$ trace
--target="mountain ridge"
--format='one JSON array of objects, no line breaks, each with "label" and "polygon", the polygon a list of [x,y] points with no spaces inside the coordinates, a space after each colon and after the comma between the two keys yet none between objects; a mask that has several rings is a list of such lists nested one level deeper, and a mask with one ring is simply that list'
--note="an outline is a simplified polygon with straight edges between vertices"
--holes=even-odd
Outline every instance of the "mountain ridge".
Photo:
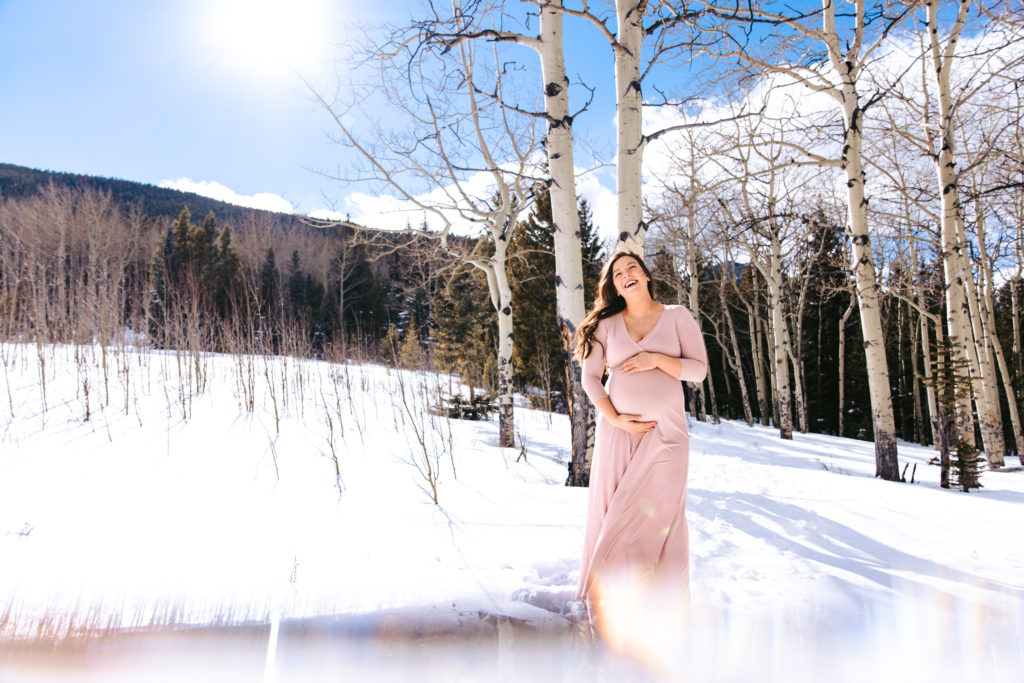
[{"label": "mountain ridge", "polygon": [[212,211],[221,222],[237,223],[254,216],[266,216],[285,226],[301,223],[304,217],[300,215],[271,211],[238,205],[211,198],[195,193],[129,180],[40,169],[0,162],[0,199],[20,199],[38,194],[51,183],[56,187],[75,189],[90,189],[102,192],[109,192],[113,200],[124,207],[137,207],[144,215],[175,220],[186,204],[193,216],[203,216]]}]

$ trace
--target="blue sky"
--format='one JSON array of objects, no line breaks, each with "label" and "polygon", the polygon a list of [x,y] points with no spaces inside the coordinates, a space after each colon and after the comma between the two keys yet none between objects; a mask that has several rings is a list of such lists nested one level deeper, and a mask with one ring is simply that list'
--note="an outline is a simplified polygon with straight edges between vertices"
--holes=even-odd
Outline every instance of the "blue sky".
[{"label": "blue sky", "polygon": [[[326,139],[332,123],[290,71],[274,65],[277,54],[257,46],[261,31],[277,36],[300,36],[294,44],[277,45],[280,54],[318,47],[314,53],[297,58],[297,69],[327,83],[332,60],[344,56],[343,44],[350,31],[407,18],[418,2],[369,2],[353,0],[192,0],[132,2],[125,0],[0,0],[0,161],[45,169],[121,178],[155,184],[172,180],[185,190],[190,183],[217,183],[242,196],[270,194],[272,208],[279,197],[304,214],[331,205],[343,210],[348,189],[312,171],[346,164],[345,150]],[[578,130],[610,155],[614,150],[610,51],[592,29],[566,22],[569,74],[579,74],[600,88],[594,108],[577,122]],[[614,185],[609,172],[600,179],[606,189]]]},{"label": "blue sky", "polygon": [[[325,165],[340,150],[326,143],[323,132],[328,122],[301,90],[297,81],[274,77],[263,79],[218,51],[216,34],[223,34],[223,42],[232,42],[230,25],[210,26],[212,2],[193,0],[166,2],[9,0],[0,4],[0,160],[39,168],[116,177],[150,183],[185,177],[198,181],[216,181],[243,195],[265,192],[281,195],[302,211],[316,207],[325,188],[322,179],[304,168]],[[326,22],[342,34],[347,17],[336,11],[326,15]],[[368,20],[388,18],[369,15]]]}]

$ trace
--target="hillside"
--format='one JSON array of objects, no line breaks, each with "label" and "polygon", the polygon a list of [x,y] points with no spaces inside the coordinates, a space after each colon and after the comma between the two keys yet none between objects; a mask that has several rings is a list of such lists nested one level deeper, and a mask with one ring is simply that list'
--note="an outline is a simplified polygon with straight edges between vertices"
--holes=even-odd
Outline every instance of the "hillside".
[{"label": "hillside", "polygon": [[283,227],[289,227],[300,222],[300,218],[294,215],[254,209],[231,204],[192,193],[126,180],[41,170],[0,162],[0,198],[19,199],[34,195],[51,183],[58,187],[82,190],[87,189],[110,194],[112,199],[120,205],[137,207],[143,214],[155,218],[160,217],[172,220],[180,214],[183,206],[188,205],[193,216],[201,217],[213,211],[222,223],[239,224],[258,216],[271,219]]}]

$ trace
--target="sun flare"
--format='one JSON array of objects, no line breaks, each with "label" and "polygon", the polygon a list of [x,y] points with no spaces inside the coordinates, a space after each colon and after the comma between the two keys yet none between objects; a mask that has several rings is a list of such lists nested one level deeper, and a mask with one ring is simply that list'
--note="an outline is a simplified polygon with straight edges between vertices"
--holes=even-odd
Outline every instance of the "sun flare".
[{"label": "sun flare", "polygon": [[261,80],[280,77],[295,72],[307,75],[328,60],[331,41],[330,30],[330,4],[327,0],[216,0],[202,5],[200,22],[211,51],[210,57],[244,77]]}]

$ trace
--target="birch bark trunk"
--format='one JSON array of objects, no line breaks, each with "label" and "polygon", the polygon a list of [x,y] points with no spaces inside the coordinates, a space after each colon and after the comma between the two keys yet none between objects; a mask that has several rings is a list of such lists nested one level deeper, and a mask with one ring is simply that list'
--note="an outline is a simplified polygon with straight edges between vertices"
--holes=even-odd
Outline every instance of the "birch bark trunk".
[{"label": "birch bark trunk", "polygon": [[[1024,433],[1019,416],[1018,401],[1011,375],[1000,348],[1000,352],[997,354],[1004,385],[1004,389],[1011,412],[1017,452],[1021,465],[1024,465]],[[1019,364],[1021,360],[1020,355],[1020,332],[1018,318],[1018,302],[1017,287],[1019,283],[1015,280],[1010,283],[1011,291],[1011,314],[1013,321],[1013,350]]]},{"label": "birch bark trunk", "polygon": [[[973,375],[977,365],[969,361],[970,327],[964,280],[971,274],[965,242],[961,241],[958,221],[960,214],[959,188],[954,159],[953,108],[950,86],[950,75],[955,44],[966,17],[967,3],[961,4],[945,49],[940,46],[937,25],[938,1],[926,0],[925,6],[929,40],[929,56],[936,85],[938,122],[936,127],[939,132],[937,145],[933,145],[932,156],[941,196],[940,234],[948,335],[952,342],[952,361],[955,367],[971,366]],[[952,425],[965,441],[973,445],[974,437],[972,414],[969,397],[959,397],[956,404]]]},{"label": "birch bark trunk", "polygon": [[839,322],[838,331],[838,361],[839,365],[838,372],[838,436],[844,436],[845,426],[845,366],[846,354],[845,347],[846,341],[845,332],[846,326],[856,304],[856,296],[851,293],[851,297],[850,302]]},{"label": "birch bark trunk", "polygon": [[[724,279],[720,284],[719,291],[719,300],[726,324],[732,350],[732,354],[725,354],[731,367],[736,374],[740,388],[745,420],[749,428],[753,426],[753,418],[742,365],[742,358],[739,347],[738,339],[725,295]],[[730,268],[729,277],[733,277]]]},{"label": "birch bark trunk", "polygon": [[804,362],[801,350],[803,346],[803,313],[805,309],[810,278],[805,276],[800,278],[800,294],[798,300],[797,309],[792,316],[795,333],[795,340],[790,339],[790,359],[794,375],[794,384],[796,405],[797,425],[800,432],[805,434],[809,432],[809,420],[806,393],[806,381],[804,369]]},{"label": "birch bark trunk", "polygon": [[[929,413],[929,424],[931,433],[932,443],[935,450],[939,450],[941,444],[939,432],[940,428],[936,397],[932,369],[934,361],[931,352],[927,317],[922,315],[919,322],[922,354],[924,367],[923,374],[925,379],[926,401]],[[923,298],[919,297],[919,305],[923,305]]]},{"label": "birch bark trunk", "polygon": [[[404,97],[384,87],[389,104],[403,117],[404,125],[417,129],[419,144],[411,148],[378,130],[370,146],[358,139],[336,106],[307,83],[316,101],[329,113],[343,135],[342,141],[357,152],[367,165],[369,176],[389,185],[398,196],[436,218],[443,227],[438,233],[408,228],[407,232],[438,239],[442,247],[454,256],[482,269],[488,279],[489,296],[498,316],[500,335],[496,351],[499,377],[499,446],[513,446],[514,427],[512,405],[512,298],[506,268],[507,243],[520,212],[531,203],[536,182],[534,156],[535,144],[532,122],[518,131],[508,117],[502,119],[503,128],[487,118],[490,106],[481,107],[478,100],[482,93],[473,82],[476,54],[465,31],[465,16],[456,8],[451,34],[437,33],[428,38],[443,46],[443,53],[462,60],[458,65],[463,78],[450,92],[437,82],[431,85],[447,105],[438,109],[433,102],[423,110],[416,87],[427,85],[407,76],[415,66],[403,60],[389,64],[387,58],[380,63],[380,76],[387,87],[394,83],[417,84]],[[467,160],[450,157],[449,137],[475,135],[474,149],[481,156],[470,163],[481,163],[495,186],[491,202],[481,201],[463,185],[462,171]],[[449,212],[457,212],[468,222],[487,226],[496,251],[492,257],[477,257],[449,243],[452,220]],[[473,127],[457,130],[451,126],[452,117]],[[430,162],[416,155],[420,149],[430,147]],[[502,92],[500,68],[496,67],[497,93]],[[499,144],[501,163],[495,161],[492,145]],[[519,167],[511,172],[504,169],[513,159]],[[442,191],[421,193],[424,185]],[[510,138],[506,146],[500,142],[502,133]],[[413,101],[419,103],[412,109],[405,104]],[[503,41],[513,36],[501,35]]]},{"label": "birch bark trunk", "polygon": [[[688,276],[688,307],[696,322],[699,330],[701,327],[701,313],[699,307],[699,279],[696,243],[696,219],[693,200],[687,202],[688,237],[686,247],[686,252]],[[694,394],[694,399],[697,409],[696,418],[705,423],[707,419],[704,396],[703,382],[691,383]]]},{"label": "birch bark trunk", "polygon": [[577,327],[585,314],[581,235],[576,200],[572,129],[568,95],[568,79],[565,72],[562,21],[562,0],[551,0],[540,4],[540,42],[539,49],[544,85],[544,99],[547,122],[546,146],[551,183],[550,187],[556,272],[556,304],[558,320],[566,350],[567,385],[569,395],[572,447],[567,486],[588,486],[594,429],[593,410],[582,388],[580,365],[572,360],[571,348]]},{"label": "birch bark trunk", "polygon": [[[929,425],[932,444],[935,449],[939,450],[941,445],[939,431],[940,427],[935,386],[932,373],[933,361],[931,352],[927,310],[924,294],[919,286],[916,278],[911,278],[912,294],[916,302],[916,307],[919,312],[919,328],[921,352],[923,361],[923,373],[926,396],[926,403],[929,415]],[[911,259],[917,272],[922,271],[916,249],[912,241],[911,246]]]},{"label": "birch bark trunk", "polygon": [[[498,210],[491,215],[488,222],[495,250],[486,269],[492,301],[498,316],[498,342],[497,347],[499,440],[499,447],[514,448],[513,371],[512,363],[514,348],[512,294],[507,271],[507,252],[510,237],[518,215],[521,194],[515,192],[509,187],[501,173],[491,172],[497,187],[497,195],[501,198]],[[471,77],[474,66],[474,53],[464,42],[459,47],[465,73],[470,75],[466,84],[468,101],[481,156],[489,169],[499,169],[483,133],[484,127],[480,119],[480,110]]]},{"label": "birch bark trunk", "polygon": [[617,155],[618,249],[632,251],[642,255],[647,226],[642,219],[642,159],[644,143],[642,128],[642,98],[640,78],[640,62],[643,37],[643,19],[647,6],[647,0],[616,0],[617,40],[613,45],[616,93],[617,133]]},{"label": "birch bark trunk", "polygon": [[[1021,282],[1020,274],[1011,282],[1011,311],[1012,333],[1012,355],[1016,360],[1016,373],[1018,378],[1024,376],[1024,353],[1022,353],[1020,316],[1020,297],[1018,292]],[[1018,264],[1024,257],[1024,253],[1018,251]],[[1011,395],[1016,401],[1016,396],[1012,393]]]},{"label": "birch bark trunk", "polygon": [[979,254],[980,281],[976,285],[972,278],[968,285],[968,291],[971,298],[971,313],[976,322],[975,326],[983,396],[985,403],[984,411],[979,408],[986,454],[990,468],[1002,467],[1005,463],[1005,444],[999,395],[999,371],[996,359],[996,350],[1001,351],[998,338],[995,333],[994,318],[989,313],[991,266],[986,245],[986,224],[984,208],[979,197],[975,202],[976,225]]},{"label": "birch bark trunk", "polygon": [[[1004,459],[1001,425],[996,432],[995,424],[1002,421],[997,417],[992,415],[991,406],[992,374],[988,364],[987,334],[983,326],[973,279],[973,271],[968,271],[972,274],[962,278],[965,285],[964,297],[965,303],[965,312],[961,317],[964,345],[968,363],[971,392],[974,398],[985,454],[991,467],[1000,467]],[[957,221],[961,226],[957,231],[962,233],[962,222]],[[973,444],[973,427],[971,443]]]},{"label": "birch bark trunk", "polygon": [[496,240],[493,265],[485,270],[489,281],[492,303],[498,315],[498,329],[497,352],[498,386],[499,446],[512,449],[515,445],[513,390],[513,367],[512,362],[514,351],[512,293],[505,266],[507,249],[507,241],[503,236]]},{"label": "birch bark trunk", "polygon": [[[1018,292],[1021,285],[1021,279],[1019,275],[1011,284],[1011,315],[1013,340],[1012,341],[1012,354],[1016,361],[1016,374],[1018,378],[1024,377],[1024,349],[1021,342],[1020,305],[1021,305],[1020,296]],[[1018,262],[1021,263],[1020,259],[1024,259],[1024,254],[1018,253]],[[1020,400],[1013,394],[1011,394],[1015,400]]]},{"label": "birch bark trunk", "polygon": [[[862,160],[863,132],[863,116],[851,63],[840,58],[837,50],[830,50],[832,64],[843,80],[841,90],[845,129],[845,141],[842,167],[845,174],[847,187],[848,217],[847,231],[851,238],[853,257],[852,269],[854,274],[863,336],[871,400],[877,476],[890,481],[899,481],[899,471],[893,409],[881,317],[878,284],[871,248]],[[831,32],[826,19],[826,31],[835,36],[833,9]],[[831,7],[829,0],[825,0],[826,7]]]},{"label": "birch bark trunk", "polygon": [[748,329],[750,342],[752,346],[752,355],[759,409],[760,423],[765,426],[771,424],[771,418],[769,396],[764,370],[763,345],[760,333],[759,307],[757,303],[756,284],[756,278],[752,277],[754,292],[752,296],[753,301],[749,303],[744,301],[748,314]]},{"label": "birch bark trunk", "polygon": [[779,387],[776,369],[776,353],[774,325],[774,319],[769,311],[769,316],[761,320],[762,326],[762,333],[767,343],[766,363],[768,370],[766,374],[766,384],[768,391],[773,424],[779,427],[781,432],[782,424],[779,407]]},{"label": "birch bark trunk", "polygon": [[[769,262],[767,272],[763,273],[768,287],[769,297],[769,308],[772,317],[770,355],[774,370],[774,384],[776,391],[775,397],[777,405],[778,424],[781,438],[789,440],[793,439],[793,425],[790,374],[789,370],[791,353],[788,329],[782,298],[781,253],[781,244],[776,227],[772,227]],[[751,254],[752,261],[756,258]]]},{"label": "birch bark trunk", "polygon": [[[915,441],[922,445],[926,445],[926,439],[924,433],[923,413],[920,395],[919,344],[919,337],[915,332],[915,327],[919,325],[912,317],[909,332],[911,347],[911,388],[914,414],[913,414],[915,437]],[[918,318],[922,317],[918,313]]]},{"label": "birch bark trunk", "polygon": [[714,424],[718,424],[721,422],[714,386],[710,373],[705,379],[708,389],[708,396],[710,401],[711,407],[712,420]]}]

